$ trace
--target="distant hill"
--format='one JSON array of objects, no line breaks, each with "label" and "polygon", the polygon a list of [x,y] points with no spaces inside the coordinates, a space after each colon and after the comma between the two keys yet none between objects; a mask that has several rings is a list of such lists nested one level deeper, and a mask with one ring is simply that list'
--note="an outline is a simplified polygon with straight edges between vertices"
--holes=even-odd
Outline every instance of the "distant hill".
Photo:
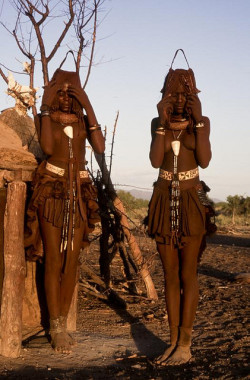
[{"label": "distant hill", "polygon": [[[131,195],[138,199],[150,200],[152,195],[152,191],[143,190],[135,189],[130,189],[132,190],[127,190]],[[212,200],[214,203],[218,203],[223,202],[223,201],[217,198],[212,198]],[[209,192],[208,195],[209,197]]]},{"label": "distant hill", "polygon": [[216,204],[217,203],[224,202],[226,202],[221,200],[216,198],[212,198],[212,201]]},{"label": "distant hill", "polygon": [[150,200],[152,193],[152,191],[140,190],[136,189],[132,189],[127,191],[133,196],[138,199]]}]

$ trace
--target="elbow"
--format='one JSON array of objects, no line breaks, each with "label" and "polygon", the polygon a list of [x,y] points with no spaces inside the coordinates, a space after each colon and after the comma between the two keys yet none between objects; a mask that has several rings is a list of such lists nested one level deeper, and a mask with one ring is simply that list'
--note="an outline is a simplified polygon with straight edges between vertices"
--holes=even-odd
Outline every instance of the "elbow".
[{"label": "elbow", "polygon": [[162,161],[156,159],[150,155],[150,160],[152,167],[156,169],[160,168]]},{"label": "elbow", "polygon": [[209,161],[207,162],[200,162],[199,165],[202,169],[204,169],[208,167],[209,163]]},{"label": "elbow", "polygon": [[160,168],[161,165],[159,163],[151,161],[151,163],[152,167],[156,169]]},{"label": "elbow", "polygon": [[201,160],[199,160],[199,166],[203,169],[207,168],[209,165],[212,155],[210,153],[209,157],[205,158]]},{"label": "elbow", "polygon": [[41,148],[44,154],[50,156],[53,154],[53,147],[51,146],[45,145],[47,146],[43,146],[43,144],[41,144]]}]

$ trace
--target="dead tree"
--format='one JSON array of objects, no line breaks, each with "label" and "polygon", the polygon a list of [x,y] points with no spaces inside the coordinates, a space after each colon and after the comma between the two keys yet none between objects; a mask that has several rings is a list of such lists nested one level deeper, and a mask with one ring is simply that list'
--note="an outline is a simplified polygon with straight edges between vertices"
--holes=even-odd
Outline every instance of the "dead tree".
[{"label": "dead tree", "polygon": [[[117,195],[111,180],[111,173],[113,153],[114,141],[119,113],[118,111],[114,126],[111,147],[110,162],[109,171],[106,162],[105,155],[95,154],[96,159],[101,170],[101,177],[97,177],[95,180],[98,191],[98,196],[100,205],[102,226],[102,235],[100,239],[100,265],[101,275],[103,276],[107,286],[109,286],[110,280],[110,265],[116,253],[119,252],[122,259],[126,276],[129,281],[131,281],[132,277],[130,272],[129,261],[133,260],[128,256],[124,242],[124,237],[125,237],[129,246],[134,262],[132,262],[132,266],[141,276],[146,287],[148,298],[157,300],[158,298],[147,264],[144,260],[138,244],[130,229],[125,209],[122,202]],[[113,239],[112,249],[109,253],[109,239],[111,235]],[[136,291],[134,283],[129,282],[132,291]]]},{"label": "dead tree", "polygon": [[[30,98],[35,99],[36,91],[34,84],[36,71],[40,69],[43,74],[43,86],[47,85],[49,81],[49,74],[48,65],[55,57],[65,40],[74,52],[76,56],[76,69],[80,70],[83,51],[88,65],[86,77],[84,84],[85,88],[88,81],[93,63],[94,52],[96,40],[96,34],[98,23],[98,16],[103,4],[105,0],[69,0],[55,4],[50,0],[9,0],[10,4],[15,7],[17,15],[16,22],[13,30],[8,29],[2,20],[0,23],[15,40],[18,48],[27,61],[24,69],[29,77]],[[59,17],[63,18],[61,33],[57,37],[52,48],[49,52],[46,45],[46,30],[52,20]],[[23,104],[26,109],[31,107],[33,115],[37,114],[35,101],[30,103],[25,101],[20,91],[13,88],[8,90],[14,94]],[[8,82],[8,77],[0,67],[0,74],[7,84]],[[73,42],[65,39],[73,29],[74,36]],[[72,49],[75,39],[77,42],[76,49]],[[85,52],[89,48],[89,57]],[[23,20],[25,20],[25,26],[23,29]],[[86,38],[87,34],[91,38]],[[27,28],[27,19],[29,22]],[[1,63],[1,66],[7,67]],[[38,62],[40,64],[37,69]],[[49,38],[51,41],[51,34]]]}]

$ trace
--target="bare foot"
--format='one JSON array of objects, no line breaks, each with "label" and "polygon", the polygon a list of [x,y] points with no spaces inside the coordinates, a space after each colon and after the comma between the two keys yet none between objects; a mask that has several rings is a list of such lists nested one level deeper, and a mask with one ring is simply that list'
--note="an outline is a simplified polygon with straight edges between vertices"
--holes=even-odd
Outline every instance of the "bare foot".
[{"label": "bare foot", "polygon": [[156,358],[154,361],[155,364],[165,365],[166,361],[170,356],[173,352],[176,346],[174,343],[173,345],[171,345],[165,350],[163,354]]},{"label": "bare foot", "polygon": [[176,350],[175,351],[166,361],[166,365],[172,366],[179,365],[186,363],[191,359],[192,355],[191,356],[190,346],[177,346]]},{"label": "bare foot", "polygon": [[72,352],[72,346],[74,343],[74,341],[72,337],[70,337],[68,333],[64,332],[57,332],[59,333],[51,334],[51,344],[53,348],[56,352],[61,353],[68,354]]},{"label": "bare foot", "polygon": [[77,344],[77,343],[73,337],[72,336],[72,335],[67,332],[64,333],[67,334],[67,339],[70,345],[72,346],[76,346]]}]

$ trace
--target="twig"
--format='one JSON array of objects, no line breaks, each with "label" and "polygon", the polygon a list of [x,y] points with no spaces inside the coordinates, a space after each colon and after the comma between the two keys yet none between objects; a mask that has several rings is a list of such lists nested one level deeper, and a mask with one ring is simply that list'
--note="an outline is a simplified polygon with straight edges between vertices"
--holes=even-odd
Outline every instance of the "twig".
[{"label": "twig", "polygon": [[108,186],[110,181],[111,175],[112,162],[113,156],[114,141],[115,137],[116,129],[119,116],[119,111],[117,111],[117,113],[114,125],[112,139],[111,147],[110,160],[109,175],[108,182]]}]

